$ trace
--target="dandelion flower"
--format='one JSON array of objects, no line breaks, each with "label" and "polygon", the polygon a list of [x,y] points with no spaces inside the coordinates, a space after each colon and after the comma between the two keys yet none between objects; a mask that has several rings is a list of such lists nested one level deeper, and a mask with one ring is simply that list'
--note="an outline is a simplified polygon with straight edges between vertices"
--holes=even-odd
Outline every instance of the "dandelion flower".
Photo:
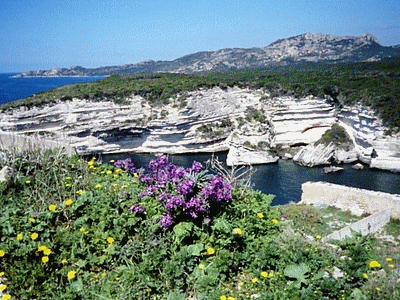
[{"label": "dandelion flower", "polygon": [[234,234],[241,235],[242,234],[242,230],[239,228],[234,228],[233,231]]},{"label": "dandelion flower", "polygon": [[22,240],[23,236],[20,232],[19,235],[18,233],[16,238],[18,239],[16,240]]},{"label": "dandelion flower", "polygon": [[56,205],[52,204],[48,206],[48,209],[51,211],[55,211],[56,209]]},{"label": "dandelion flower", "polygon": [[260,213],[257,213],[258,218],[262,219],[263,217],[264,219],[264,214],[262,212],[258,212]]},{"label": "dandelion flower", "polygon": [[3,284],[1,284],[0,287],[0,292],[3,292],[7,287],[7,285]]},{"label": "dandelion flower", "polygon": [[273,220],[272,218],[272,223],[275,224],[279,223],[278,222],[278,221],[275,217]]},{"label": "dandelion flower", "polygon": [[392,262],[392,258],[388,257],[386,258],[386,262]]},{"label": "dandelion flower", "polygon": [[202,270],[205,268],[205,265],[203,264],[199,264],[198,267],[201,271]]},{"label": "dandelion flower", "polygon": [[63,203],[67,206],[68,206],[72,205],[73,201],[72,199],[68,199]]},{"label": "dandelion flower", "polygon": [[2,300],[10,300],[11,299],[11,295],[9,294],[4,294],[1,299]]},{"label": "dandelion flower", "polygon": [[368,279],[369,278],[367,273],[363,273],[362,277],[365,279]]},{"label": "dandelion flower", "polygon": [[213,247],[209,247],[208,249],[207,247],[207,254],[209,255],[213,255],[215,253],[215,249]]},{"label": "dandelion flower", "polygon": [[370,268],[381,268],[381,265],[378,261],[374,260],[370,262],[369,265]]},{"label": "dandelion flower", "polygon": [[70,279],[70,280],[74,278],[75,278],[76,274],[76,272],[72,270],[73,271],[69,271],[67,275],[68,279]]},{"label": "dandelion flower", "polygon": [[66,264],[67,263],[67,259],[63,259],[61,262],[62,264]]},{"label": "dandelion flower", "polygon": [[109,237],[108,236],[107,241],[109,244],[113,244],[115,240],[113,239],[115,238]]},{"label": "dandelion flower", "polygon": [[47,256],[43,256],[42,258],[42,262],[45,263],[47,263],[49,261],[49,257]]},{"label": "dandelion flower", "polygon": [[36,240],[38,237],[38,233],[35,232],[31,234],[31,238],[32,240]]},{"label": "dandelion flower", "polygon": [[100,184],[96,184],[95,188],[98,189],[99,189],[103,186]]},{"label": "dandelion flower", "polygon": [[258,278],[256,277],[252,279],[253,284],[254,283],[257,283],[258,282]]},{"label": "dandelion flower", "polygon": [[35,223],[35,219],[31,217],[28,219],[30,221],[28,222]]},{"label": "dandelion flower", "polygon": [[111,175],[113,172],[111,170],[107,170],[106,173],[107,175]]},{"label": "dandelion flower", "polygon": [[263,271],[263,272],[260,273],[260,276],[264,278],[267,278],[268,276],[268,272]]},{"label": "dandelion flower", "polygon": [[389,264],[388,267],[394,269],[395,265],[393,264]]}]

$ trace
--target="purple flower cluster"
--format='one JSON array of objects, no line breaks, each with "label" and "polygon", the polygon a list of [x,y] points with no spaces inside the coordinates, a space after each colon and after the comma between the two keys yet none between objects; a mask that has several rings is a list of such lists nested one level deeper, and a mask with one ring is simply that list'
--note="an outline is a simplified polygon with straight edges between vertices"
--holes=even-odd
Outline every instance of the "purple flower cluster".
[{"label": "purple flower cluster", "polygon": [[[199,180],[202,175],[204,180],[206,175],[200,172],[204,166],[200,163],[195,161],[190,168],[184,168],[168,162],[168,157],[163,155],[149,163],[149,167],[150,173],[146,174],[143,173],[139,174],[139,181],[145,185],[145,191],[138,196],[141,199],[148,196],[156,197],[166,210],[160,220],[160,226],[166,230],[174,223],[184,220],[201,220],[210,218],[210,207],[216,204],[226,203],[231,200],[231,192],[232,186],[224,182],[220,176],[211,176],[209,181]],[[131,210],[136,212],[137,206],[132,206]]]},{"label": "purple flower cluster", "polygon": [[117,160],[114,164],[115,167],[126,171],[131,174],[139,172],[138,171],[137,167],[136,169],[135,167],[131,159],[132,158],[128,158],[124,160]]},{"label": "purple flower cluster", "polygon": [[142,206],[141,206],[136,203],[134,203],[130,208],[131,211],[138,214],[144,214],[146,213],[146,209]]}]

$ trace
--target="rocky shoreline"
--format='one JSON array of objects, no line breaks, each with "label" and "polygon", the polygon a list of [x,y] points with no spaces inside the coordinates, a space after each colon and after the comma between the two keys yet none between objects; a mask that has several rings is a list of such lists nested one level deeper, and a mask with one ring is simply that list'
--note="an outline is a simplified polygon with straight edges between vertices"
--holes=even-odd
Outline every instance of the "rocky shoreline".
[{"label": "rocky shoreline", "polygon": [[[92,101],[77,99],[66,101],[59,101],[55,104],[31,108],[22,107],[2,112],[0,116],[0,133],[10,133],[20,136],[31,136],[68,145],[74,148],[78,154],[138,152],[143,153],[184,153],[228,151],[227,165],[256,164],[272,163],[282,159],[293,158],[296,162],[306,166],[325,165],[360,161],[376,168],[398,172],[400,168],[400,135],[386,136],[384,127],[371,110],[360,105],[338,109],[328,99],[312,97],[298,99],[290,96],[273,97],[265,90],[215,87],[211,89],[202,89],[170,99],[168,106],[152,107],[142,96],[132,96],[125,99],[125,105],[119,105],[107,100]],[[346,150],[340,149],[332,145],[313,145],[334,124],[340,124],[353,140],[353,146]]]}]

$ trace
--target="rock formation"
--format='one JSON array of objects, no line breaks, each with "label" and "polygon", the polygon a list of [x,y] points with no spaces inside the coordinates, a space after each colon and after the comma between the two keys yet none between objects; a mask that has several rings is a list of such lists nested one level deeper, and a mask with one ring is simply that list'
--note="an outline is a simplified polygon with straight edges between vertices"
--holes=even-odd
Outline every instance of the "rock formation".
[{"label": "rock formation", "polygon": [[[170,104],[152,108],[142,96],[132,96],[125,99],[128,104],[120,105],[105,100],[93,102],[86,100],[75,99],[29,109],[22,107],[0,113],[0,136],[11,133],[20,136],[32,136],[69,145],[79,154],[102,153],[142,152],[153,153],[176,153],[211,152],[229,150],[228,165],[269,163],[277,161],[279,155],[285,158],[290,156],[299,146],[303,146],[293,159],[299,163],[308,166],[338,162],[350,163],[358,159],[374,167],[400,172],[400,135],[388,137],[384,135],[385,128],[371,110],[361,106],[347,107],[338,112],[330,102],[323,98],[311,97],[297,99],[289,96],[273,97],[265,90],[215,87],[211,89],[202,89],[177,97],[183,97],[185,101],[178,101],[174,98],[170,99]],[[336,121],[340,123],[350,135],[355,147],[345,150],[329,145],[313,145]]]}]

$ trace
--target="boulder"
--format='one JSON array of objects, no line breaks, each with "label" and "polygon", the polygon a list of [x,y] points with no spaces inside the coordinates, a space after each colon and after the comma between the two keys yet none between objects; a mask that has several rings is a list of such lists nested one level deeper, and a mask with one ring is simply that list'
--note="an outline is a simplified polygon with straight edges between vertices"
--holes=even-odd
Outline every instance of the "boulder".
[{"label": "boulder", "polygon": [[354,165],[353,164],[352,168],[358,170],[360,170],[364,168],[364,166],[360,163],[358,163]]},{"label": "boulder", "polygon": [[309,145],[304,147],[294,156],[293,160],[301,165],[309,167],[320,165],[327,165],[331,164],[334,160],[335,151],[335,147],[332,142],[329,145],[319,144],[317,146],[313,145]]},{"label": "boulder", "polygon": [[0,182],[5,182],[9,181],[9,180],[11,177],[13,169],[11,167],[7,166],[6,166],[2,168],[0,172]]},{"label": "boulder", "polygon": [[228,153],[227,157],[226,162],[228,166],[248,165],[263,164],[274,163],[278,161],[280,157],[272,155],[267,151],[260,151],[252,150],[241,147],[231,146]]}]

